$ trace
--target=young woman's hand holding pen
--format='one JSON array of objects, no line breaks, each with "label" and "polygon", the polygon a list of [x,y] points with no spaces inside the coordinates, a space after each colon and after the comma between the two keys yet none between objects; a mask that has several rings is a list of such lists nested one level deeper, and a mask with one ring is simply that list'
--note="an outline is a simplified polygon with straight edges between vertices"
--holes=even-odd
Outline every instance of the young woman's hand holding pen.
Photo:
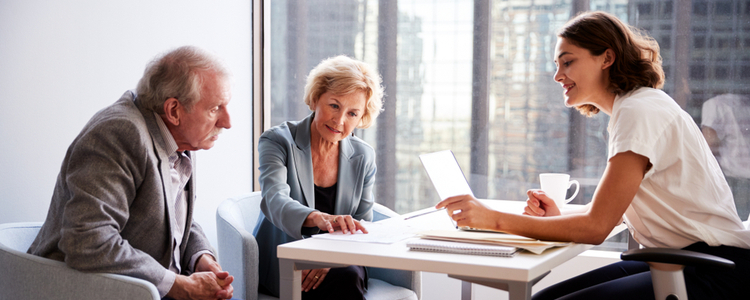
[{"label": "young woman's hand holding pen", "polygon": [[446,208],[449,215],[456,223],[458,227],[468,227],[477,229],[496,230],[500,230],[497,220],[501,217],[502,213],[491,209],[470,195],[461,195],[450,197],[438,203],[435,208],[439,209]]}]

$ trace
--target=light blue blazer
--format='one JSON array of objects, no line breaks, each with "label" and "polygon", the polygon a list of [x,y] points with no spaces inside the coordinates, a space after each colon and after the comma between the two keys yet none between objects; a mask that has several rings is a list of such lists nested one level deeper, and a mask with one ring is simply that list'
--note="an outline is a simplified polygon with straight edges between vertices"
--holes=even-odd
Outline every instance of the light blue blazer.
[{"label": "light blue blazer", "polygon": [[[310,139],[311,123],[314,117],[314,112],[301,121],[283,123],[266,131],[261,135],[258,146],[259,158],[260,183],[262,195],[261,209],[263,214],[254,233],[259,247],[259,283],[278,296],[279,290],[279,269],[276,249],[278,245],[297,240],[319,232],[318,228],[303,228],[302,225],[308,215],[315,210],[315,197]],[[372,147],[357,137],[352,135],[339,142],[339,164],[335,210],[335,215],[351,215],[354,219],[372,221],[373,189],[376,174],[375,153]]]}]

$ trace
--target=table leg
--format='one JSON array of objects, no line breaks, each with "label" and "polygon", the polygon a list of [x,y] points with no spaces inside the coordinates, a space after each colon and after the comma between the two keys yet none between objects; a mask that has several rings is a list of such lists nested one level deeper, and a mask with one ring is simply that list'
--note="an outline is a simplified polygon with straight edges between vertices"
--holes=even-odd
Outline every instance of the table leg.
[{"label": "table leg", "polygon": [[472,300],[472,283],[467,281],[461,281],[461,300]]},{"label": "table leg", "polygon": [[526,300],[531,299],[532,291],[532,284],[525,282],[521,282],[516,281],[512,282],[507,282],[508,286],[509,300]]},{"label": "table leg", "polygon": [[538,282],[551,272],[549,270],[543,274],[535,278],[528,282],[518,281],[499,280],[488,278],[481,278],[465,276],[448,275],[449,277],[462,280],[462,300],[471,300],[471,284],[474,283],[502,290],[509,291],[509,300],[526,300],[531,299],[533,285]]},{"label": "table leg", "polygon": [[301,300],[301,270],[296,270],[294,261],[280,258],[279,260],[280,284],[280,299],[289,300]]}]

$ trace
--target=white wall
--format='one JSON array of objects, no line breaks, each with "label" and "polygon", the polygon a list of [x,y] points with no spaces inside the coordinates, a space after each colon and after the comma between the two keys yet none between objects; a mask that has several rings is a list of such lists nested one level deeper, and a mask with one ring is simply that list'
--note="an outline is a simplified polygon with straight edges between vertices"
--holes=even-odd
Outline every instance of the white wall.
[{"label": "white wall", "polygon": [[134,88],[148,62],[159,53],[172,48],[189,44],[204,48],[222,58],[234,77],[233,98],[229,106],[233,126],[222,135],[213,150],[196,152],[198,200],[195,217],[216,247],[215,213],[218,203],[223,199],[251,191],[251,154],[251,3],[243,0],[211,1],[141,0],[119,1],[78,0],[60,1],[16,0],[0,2],[0,222],[44,221],[57,175],[67,147],[82,127],[95,112],[117,100],[126,90]]}]

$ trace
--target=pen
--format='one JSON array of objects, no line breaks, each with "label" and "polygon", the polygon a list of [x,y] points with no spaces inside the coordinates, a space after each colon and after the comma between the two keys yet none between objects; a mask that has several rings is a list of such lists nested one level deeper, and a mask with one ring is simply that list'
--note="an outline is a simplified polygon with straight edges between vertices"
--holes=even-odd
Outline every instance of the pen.
[{"label": "pen", "polygon": [[440,208],[442,209],[437,209],[430,211],[418,214],[404,218],[404,220],[409,220],[409,219],[425,215],[440,211],[445,210],[445,208]]}]

